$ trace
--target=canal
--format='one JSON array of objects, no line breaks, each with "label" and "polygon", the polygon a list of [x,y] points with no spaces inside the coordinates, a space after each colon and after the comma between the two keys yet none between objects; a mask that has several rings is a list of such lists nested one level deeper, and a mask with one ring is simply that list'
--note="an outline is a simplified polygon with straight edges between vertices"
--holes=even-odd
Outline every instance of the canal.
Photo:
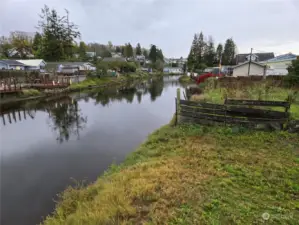
[{"label": "canal", "polygon": [[170,121],[175,111],[175,100],[176,90],[180,85],[176,77],[166,77],[159,80],[155,80],[128,90],[120,91],[115,88],[99,92],[95,90],[85,93],[76,93],[57,98],[28,102],[11,106],[2,110],[0,121],[1,133],[0,137],[1,145],[1,219],[0,224],[7,225],[32,225],[40,223],[43,219],[54,210],[57,194],[63,191],[68,185],[75,185],[76,181],[94,182],[112,163],[121,163],[128,154],[136,149],[146,138],[152,132]]}]

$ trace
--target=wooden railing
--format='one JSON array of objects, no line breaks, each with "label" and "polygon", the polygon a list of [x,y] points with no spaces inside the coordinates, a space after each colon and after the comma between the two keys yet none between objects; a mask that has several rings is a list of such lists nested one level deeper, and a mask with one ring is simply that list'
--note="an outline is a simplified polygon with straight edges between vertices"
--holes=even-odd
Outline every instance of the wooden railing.
[{"label": "wooden railing", "polygon": [[[176,123],[196,123],[210,125],[237,125],[256,128],[260,125],[266,128],[283,129],[289,120],[289,115],[290,103],[283,101],[268,101],[246,100],[225,99],[224,104],[214,104],[210,103],[189,101],[180,99],[180,92],[178,89],[176,101]],[[277,108],[283,108],[283,111],[277,111]]]}]

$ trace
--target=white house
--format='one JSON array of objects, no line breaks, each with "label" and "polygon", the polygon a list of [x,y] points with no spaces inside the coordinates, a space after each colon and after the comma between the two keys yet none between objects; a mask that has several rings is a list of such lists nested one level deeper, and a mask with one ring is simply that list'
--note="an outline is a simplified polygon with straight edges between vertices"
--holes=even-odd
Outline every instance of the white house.
[{"label": "white house", "polygon": [[19,62],[15,60],[0,60],[0,69],[3,70],[23,70],[25,69],[25,65],[24,64]]},{"label": "white house", "polygon": [[296,60],[297,56],[297,55],[290,53],[282,55],[281,55],[269,60],[261,62],[261,64],[268,66],[267,67],[267,75],[287,75],[288,73],[288,68],[292,63],[293,60]]},{"label": "white house", "polygon": [[183,74],[183,69],[179,67],[167,67],[163,69],[164,74],[165,73],[176,74]]},{"label": "white house", "polygon": [[25,66],[25,70],[35,71],[39,71],[44,72],[46,66],[46,62],[42,59],[32,59],[28,60],[15,60],[17,61],[24,64]]},{"label": "white house", "polygon": [[[248,72],[249,70],[249,75],[251,75],[264,76],[266,73],[266,69],[265,65],[263,65],[259,63],[254,62],[248,63],[250,62],[245,62],[245,63],[237,65],[238,66],[233,67],[233,75],[234,77],[243,76],[248,76]],[[250,65],[250,72],[249,69],[249,63]]]}]

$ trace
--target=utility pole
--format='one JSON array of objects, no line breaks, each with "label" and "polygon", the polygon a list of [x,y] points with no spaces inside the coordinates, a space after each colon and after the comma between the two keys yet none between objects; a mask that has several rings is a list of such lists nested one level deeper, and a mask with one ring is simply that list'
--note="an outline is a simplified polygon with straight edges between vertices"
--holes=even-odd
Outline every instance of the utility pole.
[{"label": "utility pole", "polygon": [[223,53],[222,53],[219,60],[219,68],[218,75],[220,76],[222,64],[222,61]]},{"label": "utility pole", "polygon": [[251,65],[252,57],[253,48],[251,48],[250,59],[249,58],[248,72],[248,77],[250,74],[250,69]]}]

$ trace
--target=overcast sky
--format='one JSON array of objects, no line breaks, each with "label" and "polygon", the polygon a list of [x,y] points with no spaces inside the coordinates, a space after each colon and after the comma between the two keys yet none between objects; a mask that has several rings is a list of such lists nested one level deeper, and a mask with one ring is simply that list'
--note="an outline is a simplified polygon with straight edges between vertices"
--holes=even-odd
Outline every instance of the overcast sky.
[{"label": "overcast sky", "polygon": [[229,37],[233,37],[238,47],[238,53],[249,53],[251,46],[255,52],[272,51],[278,54],[291,52],[299,54],[299,0],[1,0],[0,17],[0,35],[7,34],[11,31],[18,30],[32,32],[37,24],[39,11],[45,3],[51,8],[55,8],[59,12],[63,13],[64,8],[69,9],[71,20],[79,26],[84,41],[106,43],[111,40],[113,44],[123,44],[129,41],[133,46],[140,42],[142,46],[148,47],[151,43],[161,47],[166,57],[187,57],[194,33],[203,31],[205,35],[212,35],[216,43],[223,42]]}]

